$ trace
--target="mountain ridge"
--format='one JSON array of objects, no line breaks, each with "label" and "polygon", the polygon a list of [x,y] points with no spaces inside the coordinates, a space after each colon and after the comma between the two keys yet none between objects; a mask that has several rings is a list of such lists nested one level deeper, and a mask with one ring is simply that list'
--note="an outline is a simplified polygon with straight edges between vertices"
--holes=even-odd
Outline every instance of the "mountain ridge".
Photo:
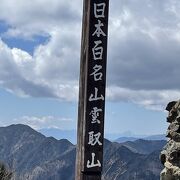
[{"label": "mountain ridge", "polygon": [[[13,125],[6,127],[0,128],[0,137],[1,135],[0,144],[0,159],[6,163],[13,170],[14,174],[14,180],[74,180],[75,173],[75,169],[76,147],[72,143],[65,139],[59,140],[52,137],[46,137],[40,133],[25,125],[21,125]],[[153,152],[147,152],[143,154],[136,147],[136,151],[132,151],[130,147],[131,144],[125,145],[120,143],[114,142],[104,139],[104,156],[103,179],[106,180],[126,180],[132,179],[137,180],[149,180],[150,177],[155,178],[150,180],[159,179],[159,173],[162,167],[158,157],[158,148],[155,148]],[[150,143],[149,145],[151,148],[155,146]],[[133,175],[137,173],[137,177]],[[162,142],[161,147],[164,142]]]},{"label": "mountain ridge", "polygon": [[[129,132],[124,132],[126,133],[118,133],[120,134],[114,133],[105,133],[105,138],[110,140],[111,141],[122,143],[123,142],[130,141],[134,141],[139,139],[152,140],[165,140],[166,138],[165,134],[148,135],[133,135],[133,134]],[[45,128],[43,129],[39,129],[38,132],[39,132],[47,137],[51,137],[51,136],[57,139],[67,138],[65,139],[67,139],[74,144],[78,143],[77,142],[76,138],[77,134],[76,130],[64,130],[56,128]]]}]

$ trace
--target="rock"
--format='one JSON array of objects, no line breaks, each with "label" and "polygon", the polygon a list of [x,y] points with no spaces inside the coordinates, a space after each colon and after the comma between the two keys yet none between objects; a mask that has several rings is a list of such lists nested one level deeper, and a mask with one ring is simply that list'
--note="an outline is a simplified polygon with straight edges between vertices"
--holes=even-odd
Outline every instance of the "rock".
[{"label": "rock", "polygon": [[173,101],[168,104],[166,108],[167,111],[169,111],[169,114],[167,118],[167,122],[171,123],[170,124],[168,128],[166,136],[170,139],[166,145],[163,149],[160,156],[161,163],[163,164],[165,168],[163,170],[160,175],[160,180],[180,180],[180,100],[178,101]]},{"label": "rock", "polygon": [[168,110],[169,112],[176,103],[176,101],[171,101],[173,102],[169,102],[166,108],[167,112]]}]

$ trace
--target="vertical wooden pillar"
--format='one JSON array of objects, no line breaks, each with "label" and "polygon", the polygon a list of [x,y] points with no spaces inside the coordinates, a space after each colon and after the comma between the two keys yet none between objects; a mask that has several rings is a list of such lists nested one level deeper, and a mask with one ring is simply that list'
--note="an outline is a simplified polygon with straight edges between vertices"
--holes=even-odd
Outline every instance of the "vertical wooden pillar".
[{"label": "vertical wooden pillar", "polygon": [[76,180],[100,180],[102,171],[103,159],[103,150],[104,128],[104,121],[105,99],[106,75],[107,48],[108,26],[108,20],[109,0],[84,0],[83,15],[82,41],[81,44],[81,64],[80,71],[79,94],[79,99],[78,122],[78,140],[77,144],[76,167]]}]

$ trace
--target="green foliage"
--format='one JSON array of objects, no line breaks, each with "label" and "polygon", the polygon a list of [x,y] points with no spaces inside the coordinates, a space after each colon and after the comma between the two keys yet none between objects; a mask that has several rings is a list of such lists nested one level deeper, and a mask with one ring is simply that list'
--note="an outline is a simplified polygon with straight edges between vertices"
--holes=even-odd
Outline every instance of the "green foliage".
[{"label": "green foliage", "polygon": [[0,163],[0,180],[10,180],[12,177],[12,172],[9,171],[3,163]]}]

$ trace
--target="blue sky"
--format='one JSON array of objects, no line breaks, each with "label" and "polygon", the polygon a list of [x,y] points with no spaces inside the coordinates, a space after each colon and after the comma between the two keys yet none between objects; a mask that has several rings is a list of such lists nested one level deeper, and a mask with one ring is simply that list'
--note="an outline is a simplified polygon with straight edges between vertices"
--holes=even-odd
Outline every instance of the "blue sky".
[{"label": "blue sky", "polygon": [[[0,10],[0,119],[0,125],[3,126],[15,123],[22,123],[27,124],[36,129],[56,127],[62,129],[76,129],[77,120],[78,88],[80,53],[80,46],[82,11],[82,1],[78,0],[74,2],[62,0],[33,0],[29,3],[22,0],[2,0]],[[178,100],[180,96],[180,85],[179,81],[180,73],[180,33],[179,29],[180,23],[180,2],[177,0],[169,0],[165,1],[157,0],[144,0],[143,2],[138,0],[112,0],[110,4],[108,55],[107,78],[107,95],[106,108],[105,131],[109,133],[121,133],[127,131],[131,131],[136,134],[156,134],[165,133],[167,127],[166,118],[167,114],[164,110],[168,101]]]}]

